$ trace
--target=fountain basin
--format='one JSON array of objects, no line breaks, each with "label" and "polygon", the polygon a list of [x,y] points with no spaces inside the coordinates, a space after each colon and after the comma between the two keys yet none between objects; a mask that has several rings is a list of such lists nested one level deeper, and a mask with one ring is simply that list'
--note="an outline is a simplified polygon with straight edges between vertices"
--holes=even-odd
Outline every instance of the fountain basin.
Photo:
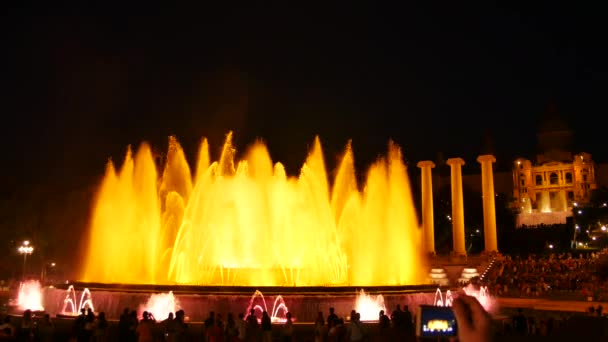
[{"label": "fountain basin", "polygon": [[[90,293],[90,297],[96,312],[104,311],[109,319],[117,319],[125,308],[138,311],[145,305],[153,294],[173,292],[177,309],[183,309],[190,322],[203,322],[211,310],[224,316],[231,311],[235,316],[254,307],[274,313],[279,321],[286,314],[285,310],[279,308],[282,302],[298,322],[314,322],[319,310],[326,316],[330,307],[334,307],[337,314],[346,319],[355,308],[360,289],[364,289],[366,294],[374,296],[382,294],[387,310],[392,311],[397,304],[410,306],[411,311],[420,304],[429,305],[433,304],[437,285],[382,286],[372,287],[259,287],[237,286],[233,287],[213,286],[200,286],[121,284],[108,284],[75,282],[67,284],[60,284],[43,289],[43,301],[46,311],[53,316],[67,315],[62,311],[65,305],[66,293],[69,286],[73,286],[77,299],[86,288]],[[156,317],[158,321],[167,317]],[[262,312],[256,312],[260,317]]]}]

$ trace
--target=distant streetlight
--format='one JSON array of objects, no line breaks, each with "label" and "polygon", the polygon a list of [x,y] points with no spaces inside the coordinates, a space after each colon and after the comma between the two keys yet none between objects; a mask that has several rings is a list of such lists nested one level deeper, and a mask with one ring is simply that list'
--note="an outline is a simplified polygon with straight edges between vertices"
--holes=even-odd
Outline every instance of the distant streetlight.
[{"label": "distant streetlight", "polygon": [[47,262],[49,263],[45,263],[41,270],[41,281],[47,281],[47,277],[49,272],[53,275],[56,264],[55,262]]},{"label": "distant streetlight", "polygon": [[30,245],[30,241],[26,239],[18,249],[18,252],[23,255],[24,259],[23,266],[22,274],[22,278],[25,278],[26,262],[28,254],[29,255],[33,253],[34,248]]}]

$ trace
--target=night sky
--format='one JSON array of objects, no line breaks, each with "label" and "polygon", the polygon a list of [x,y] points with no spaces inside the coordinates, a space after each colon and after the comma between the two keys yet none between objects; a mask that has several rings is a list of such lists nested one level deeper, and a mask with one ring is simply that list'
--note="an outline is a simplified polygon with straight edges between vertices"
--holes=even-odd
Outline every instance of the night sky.
[{"label": "night sky", "polygon": [[[52,203],[79,189],[92,187],[102,174],[108,158],[121,161],[128,144],[136,146],[144,140],[163,152],[169,135],[177,136],[192,163],[202,136],[209,137],[213,156],[217,157],[224,135],[232,129],[239,152],[258,137],[267,141],[273,160],[285,162],[288,172],[296,175],[316,134],[321,137],[330,171],[346,143],[351,138],[359,171],[386,151],[388,139],[395,139],[412,167],[418,160],[460,156],[476,170],[475,158],[491,139],[500,164],[508,165],[514,156],[534,157],[539,120],[551,102],[574,131],[575,151],[588,151],[599,161],[608,160],[604,145],[603,127],[596,122],[605,112],[608,51],[601,9],[566,6],[559,3],[493,5],[488,2],[446,3],[439,5],[403,5],[396,7],[366,5],[258,7],[140,8],[8,8],[2,14],[2,124],[4,213],[0,218],[4,230],[16,228],[13,206],[22,205],[22,197]],[[56,205],[54,210],[73,210]],[[38,219],[38,226],[45,226],[44,219]]]}]

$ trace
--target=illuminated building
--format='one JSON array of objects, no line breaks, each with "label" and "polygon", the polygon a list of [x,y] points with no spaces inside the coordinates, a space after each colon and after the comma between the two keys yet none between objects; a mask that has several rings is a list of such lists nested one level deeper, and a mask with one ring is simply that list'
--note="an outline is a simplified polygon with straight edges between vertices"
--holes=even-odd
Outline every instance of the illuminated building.
[{"label": "illuminated building", "polygon": [[[558,115],[554,106],[550,106],[542,120],[537,135],[538,149],[539,153],[533,158],[519,157],[500,166],[493,172],[494,192],[512,198],[511,207],[517,213],[516,222],[517,227],[557,224],[566,224],[575,204],[583,206],[590,201],[593,190],[608,186],[608,163],[594,161],[590,153],[582,152],[573,153],[572,143],[573,133]],[[472,174],[470,168],[468,173],[462,175],[463,188],[474,194],[482,194],[482,175],[475,170]],[[443,160],[437,160],[438,169],[433,180],[433,186],[436,191],[451,182]],[[494,154],[493,147],[484,147],[487,151],[482,152]]]},{"label": "illuminated building", "polygon": [[538,140],[541,153],[537,155],[535,162],[524,158],[517,158],[512,164],[513,190],[513,207],[518,211],[517,226],[535,226],[541,224],[559,224],[566,223],[567,217],[572,216],[572,206],[589,202],[591,195],[591,191],[597,188],[595,164],[590,153],[582,152],[574,155],[570,150],[572,134],[566,125],[556,114],[554,108],[550,108],[548,115],[542,122],[538,135]]},{"label": "illuminated building", "polygon": [[566,223],[566,217],[571,216],[572,207],[576,204],[584,204],[590,200],[591,190],[596,189],[595,171],[594,164],[590,154],[586,153],[576,154],[570,161],[549,161],[534,164],[529,160],[521,158],[516,159],[513,166],[513,190],[514,204],[519,208],[518,225],[529,225]]}]

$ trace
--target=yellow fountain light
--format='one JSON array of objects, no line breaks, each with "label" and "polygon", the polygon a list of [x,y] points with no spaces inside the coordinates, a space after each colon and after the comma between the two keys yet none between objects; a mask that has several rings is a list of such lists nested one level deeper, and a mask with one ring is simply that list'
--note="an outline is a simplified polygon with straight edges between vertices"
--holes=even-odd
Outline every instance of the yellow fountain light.
[{"label": "yellow fountain light", "polygon": [[433,331],[447,331],[449,327],[449,324],[447,320],[444,320],[437,319],[433,320],[430,320],[427,325],[428,330]]},{"label": "yellow fountain light", "polygon": [[379,160],[369,168],[363,185],[358,185],[350,142],[348,143],[333,179],[328,178],[320,139],[316,138],[298,176],[289,176],[281,163],[272,161],[266,146],[260,142],[253,144],[239,160],[230,132],[226,138],[220,158],[212,162],[206,138],[201,144],[195,172],[191,171],[184,152],[176,138],[171,136],[165,166],[158,171],[148,143],[143,143],[134,153],[129,148],[120,169],[110,161],[97,194],[91,218],[89,240],[81,280],[94,282],[119,283],[271,286],[294,284],[301,286],[347,285],[358,286],[421,284],[426,276],[421,254],[421,233],[412,198],[409,178],[399,147],[390,142],[387,157]]}]

